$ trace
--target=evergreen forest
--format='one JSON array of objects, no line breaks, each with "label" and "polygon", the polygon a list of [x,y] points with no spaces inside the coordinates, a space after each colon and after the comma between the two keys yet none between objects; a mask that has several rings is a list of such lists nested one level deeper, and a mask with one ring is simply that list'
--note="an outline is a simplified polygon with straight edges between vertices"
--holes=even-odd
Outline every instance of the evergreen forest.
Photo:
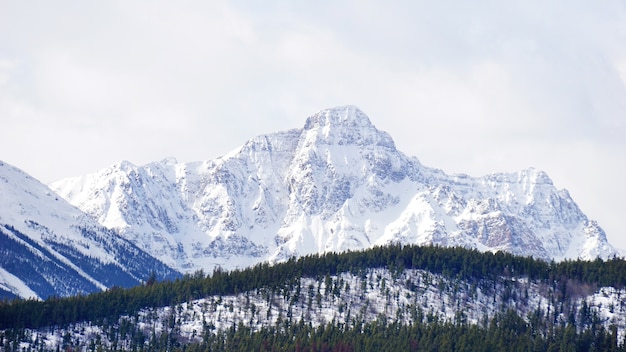
[{"label": "evergreen forest", "polygon": [[[311,255],[272,265],[265,263],[246,269],[230,271],[216,270],[209,274],[197,272],[173,281],[158,282],[153,276],[141,285],[129,289],[116,287],[95,294],[67,297],[53,297],[43,301],[14,299],[0,302],[0,351],[42,350],[233,351],[500,351],[625,351],[624,337],[626,309],[622,295],[626,286],[626,261],[618,258],[607,260],[550,262],[498,252],[487,253],[461,248],[392,245],[360,251]],[[324,307],[342,316],[342,320],[319,318]],[[201,327],[187,333],[182,323],[185,319]],[[584,298],[597,294],[602,303],[594,303]],[[447,302],[452,311],[440,308],[438,300]],[[610,313],[612,321],[600,314],[600,307]],[[465,311],[469,306],[484,310],[471,313]],[[238,310],[245,319],[234,320]],[[467,303],[482,298],[481,304]]]}]

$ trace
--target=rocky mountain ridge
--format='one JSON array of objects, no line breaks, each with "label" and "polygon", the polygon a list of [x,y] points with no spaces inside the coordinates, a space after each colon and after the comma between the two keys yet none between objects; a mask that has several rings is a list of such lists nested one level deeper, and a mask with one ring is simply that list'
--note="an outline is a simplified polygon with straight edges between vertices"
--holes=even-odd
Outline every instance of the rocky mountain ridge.
[{"label": "rocky mountain ridge", "polygon": [[391,243],[428,244],[474,248],[484,251],[504,251],[548,260],[608,258],[619,254],[608,242],[600,226],[586,217],[565,190],[558,190],[544,172],[530,168],[516,173],[498,173],[476,178],[465,175],[448,175],[440,170],[427,167],[397,150],[392,139],[387,133],[377,130],[366,115],[355,106],[344,106],[321,111],[308,118],[302,128],[260,136],[250,140],[241,147],[217,159],[201,162],[179,163],[171,159],[139,166],[124,162],[88,175],[62,180],[51,185],[54,191],[107,227],[173,268],[187,273],[200,269],[208,271],[217,266],[225,268],[245,267],[262,261],[282,261],[292,256],[364,248]]}]

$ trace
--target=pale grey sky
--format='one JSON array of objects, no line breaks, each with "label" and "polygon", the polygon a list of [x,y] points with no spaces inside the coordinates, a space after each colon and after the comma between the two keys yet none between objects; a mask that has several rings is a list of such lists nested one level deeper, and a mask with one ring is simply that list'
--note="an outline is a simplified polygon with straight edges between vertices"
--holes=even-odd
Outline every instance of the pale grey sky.
[{"label": "pale grey sky", "polygon": [[626,210],[626,2],[621,0],[435,1],[197,1],[0,1],[0,159],[22,169],[45,182],[98,170],[123,159],[140,165],[174,155],[180,162],[212,159],[235,148],[256,135],[303,126],[306,117],[329,106],[357,104],[379,129],[389,132],[400,150],[448,173],[464,173],[474,176],[533,167],[547,171],[558,188],[566,188],[583,211],[601,224],[613,244],[626,249],[626,235],[621,223]]}]

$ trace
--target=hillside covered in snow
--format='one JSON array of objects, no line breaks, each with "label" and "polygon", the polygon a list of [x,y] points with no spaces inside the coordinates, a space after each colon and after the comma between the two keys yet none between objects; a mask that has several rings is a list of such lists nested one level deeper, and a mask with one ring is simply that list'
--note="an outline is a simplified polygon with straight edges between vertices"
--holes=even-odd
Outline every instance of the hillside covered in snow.
[{"label": "hillside covered in snow", "polygon": [[113,231],[106,228],[53,192],[45,185],[13,166],[0,162],[0,298],[46,298],[52,296],[66,296],[100,291],[114,286],[127,287],[138,285],[153,274],[162,279],[173,279],[179,277],[179,273],[165,265]]},{"label": "hillside covered in snow", "polygon": [[0,341],[7,349],[44,350],[68,349],[177,350],[294,350],[307,348],[314,350],[389,350],[431,350],[436,347],[445,350],[526,350],[548,350],[562,346],[575,350],[623,350],[626,329],[625,278],[626,262],[621,259],[552,263],[501,253],[492,254],[458,248],[403,246],[385,246],[359,252],[307,256],[271,266],[265,264],[232,272],[216,271],[209,275],[195,273],[175,282],[152,282],[127,290],[113,290],[84,297],[74,297],[43,302],[27,301],[0,304]]}]

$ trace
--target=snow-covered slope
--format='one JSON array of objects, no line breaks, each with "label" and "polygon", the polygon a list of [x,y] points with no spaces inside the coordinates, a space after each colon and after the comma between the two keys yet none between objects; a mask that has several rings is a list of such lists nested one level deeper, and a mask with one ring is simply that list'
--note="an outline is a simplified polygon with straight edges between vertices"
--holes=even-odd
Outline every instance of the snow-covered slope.
[{"label": "snow-covered slope", "polygon": [[113,286],[135,286],[154,272],[160,278],[174,278],[177,273],[113,232],[107,229],[54,193],[46,186],[20,170],[0,161],[0,297],[24,297],[43,298],[53,295],[61,296],[98,291]]},{"label": "snow-covered slope", "polygon": [[483,328],[498,315],[514,312],[537,330],[537,335],[541,335],[541,330],[571,324],[580,330],[616,329],[616,343],[621,343],[626,333],[626,308],[622,302],[626,290],[609,287],[582,290],[563,302],[559,300],[559,288],[543,282],[530,280],[526,277],[502,277],[495,281],[454,279],[424,270],[408,269],[398,272],[383,268],[370,268],[357,275],[349,272],[317,278],[302,277],[278,287],[261,287],[234,295],[213,295],[171,306],[145,308],[137,313],[108,319],[105,327],[97,322],[80,322],[64,327],[46,327],[27,330],[19,345],[26,350],[53,350],[69,346],[70,340],[74,349],[85,350],[96,344],[107,349],[133,350],[141,348],[150,349],[159,339],[150,336],[168,336],[182,344],[197,343],[220,332],[246,327],[253,331],[280,326],[301,324],[315,327],[338,324],[347,330],[377,321],[407,325],[436,321],[440,323],[477,325]]},{"label": "snow-covered slope", "polygon": [[343,106],[322,111],[308,118],[303,128],[256,137],[225,156],[205,162],[181,163],[169,159],[139,167],[125,162],[89,175],[63,180],[52,184],[51,188],[109,228],[117,232],[167,264],[184,271],[209,270],[217,265],[228,268],[246,266],[264,260],[280,260],[304,254],[365,248],[395,242],[476,248],[485,251],[504,251],[547,259],[610,257],[619,254],[608,242],[602,229],[584,215],[565,190],[558,190],[544,172],[533,169],[512,173],[501,173],[475,178],[464,175],[448,175],[439,170],[426,167],[397,150],[392,139],[387,133],[377,130],[364,113],[354,106]]}]

